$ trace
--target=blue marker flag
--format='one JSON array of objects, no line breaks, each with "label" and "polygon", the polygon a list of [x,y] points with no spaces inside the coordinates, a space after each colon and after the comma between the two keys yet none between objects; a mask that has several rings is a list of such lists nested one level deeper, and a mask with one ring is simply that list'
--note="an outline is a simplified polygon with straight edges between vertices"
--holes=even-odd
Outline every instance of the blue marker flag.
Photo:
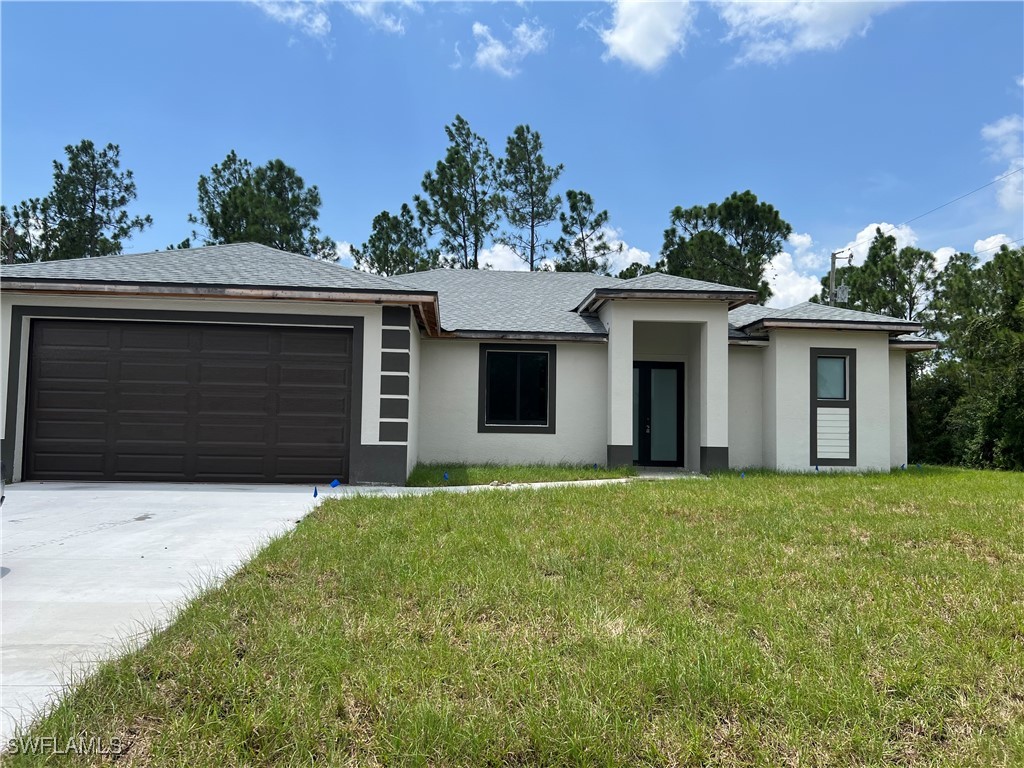
[{"label": "blue marker flag", "polygon": [[318,490],[316,486],[315,485],[313,493],[313,497],[316,498],[318,495]]},{"label": "blue marker flag", "polygon": [[444,472],[443,478],[445,482],[449,480],[449,477],[448,472]]},{"label": "blue marker flag", "polygon": [[901,464],[901,470],[906,470],[906,464],[904,463],[905,464]]},{"label": "blue marker flag", "polygon": [[815,466],[815,471],[818,472],[819,472],[819,468],[817,464]]},{"label": "blue marker flag", "polygon": [[331,488],[336,488],[341,485],[340,481],[338,479],[334,479],[330,484]]},{"label": "blue marker flag", "polygon": [[741,472],[741,479],[744,478],[745,478],[745,472]]}]

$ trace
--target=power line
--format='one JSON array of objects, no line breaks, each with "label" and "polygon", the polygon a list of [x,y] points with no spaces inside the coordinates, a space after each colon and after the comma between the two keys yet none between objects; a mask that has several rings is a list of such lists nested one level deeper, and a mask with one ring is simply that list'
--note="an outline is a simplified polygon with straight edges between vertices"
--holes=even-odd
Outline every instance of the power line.
[{"label": "power line", "polygon": [[[885,235],[919,219],[931,214],[980,191],[1018,173],[1024,172],[1024,167],[1009,172],[996,178],[989,182],[942,204],[923,213],[907,220],[897,225],[890,225],[889,229],[881,234]],[[841,249],[838,253],[855,248],[859,245],[872,242],[875,238],[874,234],[871,238],[858,241]]]}]

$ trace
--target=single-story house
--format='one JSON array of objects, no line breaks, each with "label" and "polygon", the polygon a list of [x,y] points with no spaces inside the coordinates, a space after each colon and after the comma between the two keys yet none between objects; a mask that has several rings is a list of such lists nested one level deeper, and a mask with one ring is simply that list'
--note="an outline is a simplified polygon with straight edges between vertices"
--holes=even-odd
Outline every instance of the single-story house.
[{"label": "single-story house", "polygon": [[385,278],[250,243],[0,267],[2,390],[2,456],[9,479],[263,482],[403,483],[416,462],[640,464],[706,471],[730,468],[885,470],[906,462],[906,354],[935,345],[918,337],[918,323],[810,303],[783,310],[761,307],[747,289],[655,273],[628,280],[583,273],[438,270]]}]

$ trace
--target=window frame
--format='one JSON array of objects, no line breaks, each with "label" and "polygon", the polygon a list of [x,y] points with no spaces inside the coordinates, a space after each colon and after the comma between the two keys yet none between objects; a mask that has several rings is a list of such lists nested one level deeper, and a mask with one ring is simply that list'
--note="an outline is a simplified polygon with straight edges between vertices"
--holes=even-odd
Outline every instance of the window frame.
[{"label": "window frame", "polygon": [[[520,344],[479,344],[478,425],[478,433],[531,434],[555,434],[556,351],[556,345]],[[489,352],[512,353],[543,353],[547,355],[547,400],[546,405],[547,415],[546,424],[526,423],[488,423],[486,419],[487,391],[487,356]],[[518,381],[515,390],[518,398]]]},{"label": "window frame", "polygon": [[[857,465],[857,403],[856,348],[828,348],[810,347],[809,393],[810,409],[810,466],[846,466],[853,467]],[[848,410],[849,420],[849,459],[833,459],[817,457],[817,416],[818,408],[839,408]],[[846,399],[818,399],[817,362],[819,357],[840,357],[846,359]]]}]

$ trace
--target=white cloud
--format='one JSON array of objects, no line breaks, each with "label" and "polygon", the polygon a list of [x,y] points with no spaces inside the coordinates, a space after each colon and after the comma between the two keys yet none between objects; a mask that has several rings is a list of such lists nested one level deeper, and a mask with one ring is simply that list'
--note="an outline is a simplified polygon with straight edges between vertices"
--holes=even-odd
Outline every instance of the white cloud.
[{"label": "white cloud", "polygon": [[336,262],[347,267],[354,267],[354,258],[352,252],[353,244],[346,241],[336,241]]},{"label": "white cloud", "polygon": [[774,307],[789,307],[808,300],[813,296],[819,294],[821,290],[821,283],[819,277],[801,272],[795,267],[793,256],[784,250],[778,254],[771,260],[768,271],[768,281],[773,293],[766,305]]},{"label": "white cloud", "polygon": [[524,21],[512,30],[512,39],[507,43],[495,38],[489,27],[479,22],[475,22],[472,28],[474,37],[478,43],[474,59],[474,65],[482,69],[490,69],[503,77],[510,78],[518,74],[519,70],[518,66],[528,55],[542,52],[546,48],[549,31],[543,27]]},{"label": "white cloud", "polygon": [[867,2],[828,2],[824,0],[787,0],[783,2],[724,2],[720,0],[715,5],[728,30],[726,39],[741,44],[737,62],[774,63],[801,52],[839,49],[851,37],[866,34],[873,17],[889,9],[895,3]]},{"label": "white cloud", "polygon": [[510,247],[502,243],[494,243],[493,247],[481,249],[478,258],[481,268],[488,268],[501,271],[526,271],[528,266]]},{"label": "white cloud", "polygon": [[991,258],[1001,245],[1008,245],[1012,243],[1011,238],[1005,234],[997,234],[989,237],[977,240],[974,245],[973,252],[980,255],[983,260]]},{"label": "white cloud", "polygon": [[605,240],[613,250],[608,257],[610,275],[616,276],[621,271],[635,262],[648,266],[653,265],[657,259],[649,252],[628,244],[623,240],[621,230],[611,226],[604,226],[604,232]]},{"label": "white cloud", "polygon": [[[895,237],[898,250],[908,246],[915,246],[919,238],[912,228],[907,225],[894,226],[885,222],[868,224],[841,250],[845,251],[852,250],[854,255],[853,264],[858,265],[863,264],[876,233],[876,229],[881,229],[884,235]],[[839,262],[840,267],[846,264]]]},{"label": "white cloud", "polygon": [[327,43],[332,27],[328,14],[325,0],[252,0],[269,18],[293,28],[312,38]]},{"label": "white cloud", "polygon": [[787,240],[788,245],[792,251],[793,260],[795,265],[803,269],[820,269],[826,261],[826,256],[813,250],[814,242],[810,234],[793,232]]},{"label": "white cloud", "polygon": [[1000,207],[1009,212],[1016,212],[1024,208],[1024,118],[1018,114],[1006,116],[992,123],[985,125],[981,130],[981,135],[987,144],[990,156],[994,161],[1007,164],[1006,169],[998,176],[1006,176],[998,182],[996,196]]},{"label": "white cloud", "polygon": [[1023,75],[1016,77],[1016,82],[1018,86],[1024,88],[1024,75]]},{"label": "white cloud", "polygon": [[957,249],[950,246],[937,248],[933,253],[933,260],[936,270],[940,271],[944,269],[952,257],[958,252]]},{"label": "white cloud", "polygon": [[683,52],[687,36],[692,30],[696,9],[686,0],[674,2],[645,2],[641,0],[617,0],[614,11],[613,26],[598,31],[606,47],[605,60],[613,58],[647,71],[654,71],[660,68],[673,52]]},{"label": "white cloud", "polygon": [[410,0],[399,0],[395,2],[385,2],[385,0],[346,0],[341,4],[358,18],[378,29],[393,34],[405,34],[405,21],[401,12],[392,14],[391,10],[397,7],[400,11],[406,9],[421,10],[419,4]]}]

